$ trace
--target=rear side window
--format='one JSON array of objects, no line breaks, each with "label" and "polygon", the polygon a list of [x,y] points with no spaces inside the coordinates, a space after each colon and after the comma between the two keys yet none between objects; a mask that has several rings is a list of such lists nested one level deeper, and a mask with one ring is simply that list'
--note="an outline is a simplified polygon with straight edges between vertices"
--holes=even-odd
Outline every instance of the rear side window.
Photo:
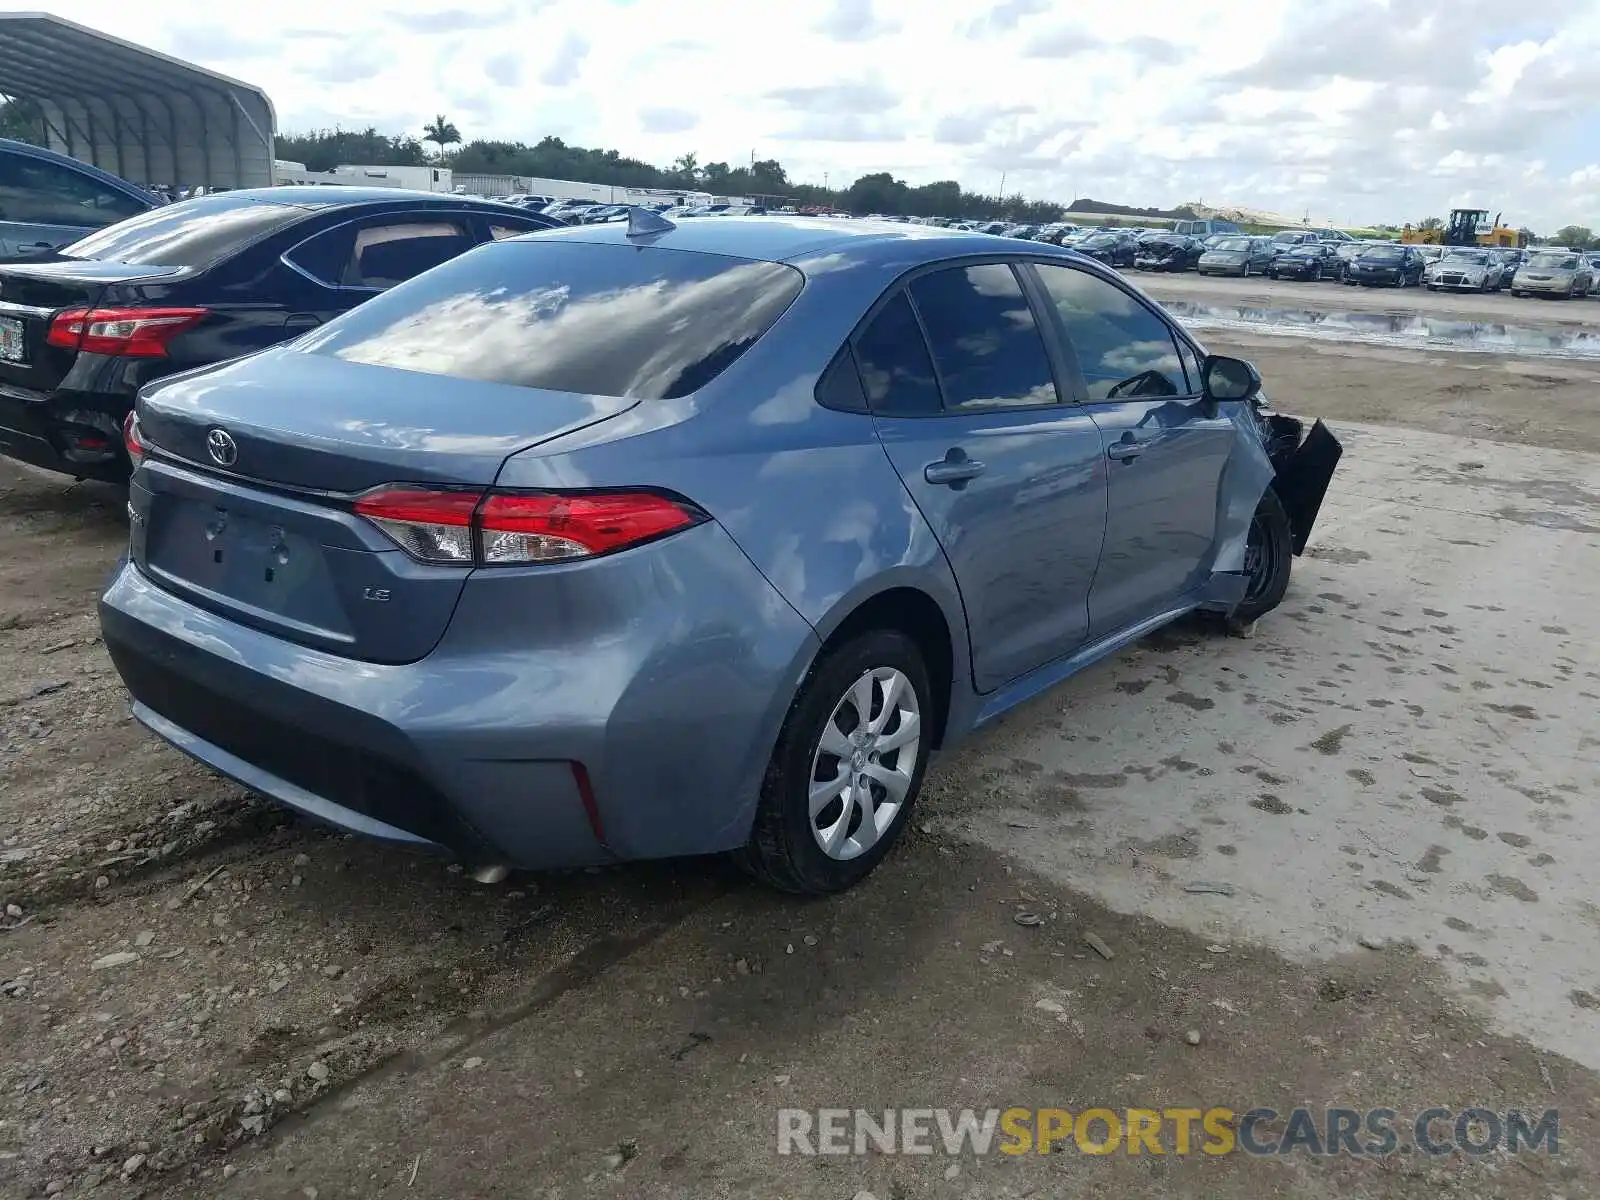
[{"label": "rear side window", "polygon": [[65,247],[61,252],[70,257],[132,264],[183,267],[203,267],[270,233],[286,227],[308,215],[305,209],[271,202],[236,199],[225,195],[197,199],[157,208],[101,230]]},{"label": "rear side window", "polygon": [[1166,397],[1187,394],[1189,389],[1168,324],[1128,293],[1091,274],[1071,268],[1036,263],[1036,269],[1076,350],[1090,401]]},{"label": "rear side window", "polygon": [[682,396],[703,387],[735,361],[767,331],[801,291],[803,276],[787,265],[657,248],[543,240],[491,242],[344,314],[298,344],[302,350],[364,363],[437,375],[588,394],[654,399]]},{"label": "rear side window", "polygon": [[0,152],[0,220],[30,224],[55,225],[81,229],[99,229],[146,211],[150,206],[71,167],[10,152]]},{"label": "rear side window", "polygon": [[925,340],[910,302],[903,291],[896,294],[870,322],[856,343],[855,354],[869,406],[875,414],[890,416],[922,416],[938,414],[941,410],[941,398]]},{"label": "rear side window", "polygon": [[1051,366],[1031,309],[1012,269],[1004,264],[987,264],[939,271],[913,279],[909,289],[926,329],[947,410],[1051,404],[1058,400]]}]

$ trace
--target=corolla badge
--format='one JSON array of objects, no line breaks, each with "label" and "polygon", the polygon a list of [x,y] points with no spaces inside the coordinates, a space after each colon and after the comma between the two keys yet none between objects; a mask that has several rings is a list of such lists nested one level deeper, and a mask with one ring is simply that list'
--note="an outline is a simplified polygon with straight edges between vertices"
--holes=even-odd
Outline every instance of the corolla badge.
[{"label": "corolla badge", "polygon": [[238,448],[234,439],[225,429],[213,428],[206,434],[206,448],[211,459],[217,464],[225,467],[235,465],[238,455]]}]

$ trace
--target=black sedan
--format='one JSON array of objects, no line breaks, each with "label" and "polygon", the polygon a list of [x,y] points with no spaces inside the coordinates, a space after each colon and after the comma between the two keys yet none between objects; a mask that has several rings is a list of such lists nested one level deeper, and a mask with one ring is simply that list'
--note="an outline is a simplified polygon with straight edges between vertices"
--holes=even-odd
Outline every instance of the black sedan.
[{"label": "black sedan", "polygon": [[141,385],[175,372],[252,353],[301,334],[385,290],[484,242],[554,226],[555,220],[496,202],[394,189],[310,186],[233,191],[162,207],[104,228],[49,255],[0,264],[0,454],[80,478],[121,482],[131,471],[121,429]]},{"label": "black sedan", "polygon": [[1169,234],[1157,234],[1144,238],[1138,246],[1134,264],[1136,268],[1157,271],[1186,271],[1195,268],[1203,251],[1199,240],[1185,235]]},{"label": "black sedan", "polygon": [[1421,285],[1426,261],[1414,246],[1384,244],[1370,247],[1349,261],[1344,282],[1351,285],[1404,287]]},{"label": "black sedan", "polygon": [[1113,267],[1130,267],[1134,265],[1139,243],[1133,235],[1123,232],[1109,231],[1094,234],[1075,245],[1073,249]]},{"label": "black sedan", "polygon": [[1338,276],[1337,257],[1334,247],[1324,243],[1298,244],[1277,256],[1267,270],[1267,274],[1273,279],[1294,279],[1308,281],[1320,281],[1326,278]]}]

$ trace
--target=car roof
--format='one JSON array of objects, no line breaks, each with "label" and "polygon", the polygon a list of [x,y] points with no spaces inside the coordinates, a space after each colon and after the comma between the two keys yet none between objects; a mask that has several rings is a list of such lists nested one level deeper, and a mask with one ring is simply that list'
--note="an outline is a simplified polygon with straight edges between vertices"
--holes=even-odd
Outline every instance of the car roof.
[{"label": "car roof", "polygon": [[676,224],[672,230],[630,240],[627,222],[565,228],[528,235],[541,239],[551,238],[615,244],[644,244],[678,250],[778,262],[827,251],[867,259],[892,252],[903,258],[907,242],[926,246],[929,262],[953,254],[973,253],[997,244],[993,237],[979,233],[889,221],[824,219],[770,215],[765,217],[699,217]]},{"label": "car roof", "polygon": [[268,202],[312,209],[328,209],[358,204],[392,203],[397,204],[424,202],[441,205],[451,204],[493,209],[506,209],[515,207],[494,201],[453,194],[396,188],[337,185],[289,185],[273,187],[231,190],[196,199],[212,198]]}]

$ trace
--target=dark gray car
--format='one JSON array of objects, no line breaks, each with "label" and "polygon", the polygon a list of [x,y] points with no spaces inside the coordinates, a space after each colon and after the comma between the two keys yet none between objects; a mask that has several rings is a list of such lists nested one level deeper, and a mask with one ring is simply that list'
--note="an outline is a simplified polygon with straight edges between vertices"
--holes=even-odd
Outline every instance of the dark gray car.
[{"label": "dark gray car", "polygon": [[1221,238],[1199,258],[1197,268],[1200,274],[1238,275],[1242,277],[1265,273],[1275,258],[1271,240],[1262,236],[1234,235]]},{"label": "dark gray car", "polygon": [[876,865],[905,826],[930,754],[1145,634],[1195,609],[1249,622],[1280,602],[1340,453],[1328,431],[1264,412],[1251,365],[1210,355],[1157,306],[1106,268],[1069,250],[903,224],[711,217],[674,224],[638,214],[628,223],[552,231],[481,246],[286,345],[148,386],[129,427],[131,544],[100,605],[105,642],[145,724],[189,754],[280,802],[349,830],[454,852],[475,866],[555,866],[730,850],[763,880],[800,893],[844,889]]},{"label": "dark gray car", "polygon": [[11,257],[53,250],[78,240],[90,233],[163,204],[154,194],[78,160],[48,150],[7,139],[0,139],[0,257]]}]

